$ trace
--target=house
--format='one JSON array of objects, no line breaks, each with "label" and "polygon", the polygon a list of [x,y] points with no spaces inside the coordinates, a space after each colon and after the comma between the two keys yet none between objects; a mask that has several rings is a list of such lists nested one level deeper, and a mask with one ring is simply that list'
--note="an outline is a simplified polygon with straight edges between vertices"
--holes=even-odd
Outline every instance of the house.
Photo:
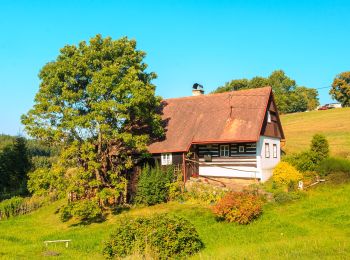
[{"label": "house", "polygon": [[163,100],[163,113],[162,117],[166,125],[165,130],[165,138],[149,145],[148,150],[161,165],[179,165],[183,170],[185,180],[191,177],[201,176],[219,178],[238,178],[266,180],[272,175],[272,169],[280,160],[280,147],[285,138],[271,87],[252,89],[205,95],[201,85],[194,85],[193,96]]}]

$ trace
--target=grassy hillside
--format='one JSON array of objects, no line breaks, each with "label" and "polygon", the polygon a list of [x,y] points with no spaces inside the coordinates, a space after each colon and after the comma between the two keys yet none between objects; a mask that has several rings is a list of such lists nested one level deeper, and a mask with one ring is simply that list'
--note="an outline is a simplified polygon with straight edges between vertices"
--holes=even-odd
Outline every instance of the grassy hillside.
[{"label": "grassy hillside", "polygon": [[330,144],[331,153],[334,155],[338,155],[344,157],[350,157],[350,108],[344,108],[340,109],[336,109],[321,111],[315,111],[291,114],[281,116],[282,123],[286,138],[286,152],[297,152],[308,148],[312,137],[316,133],[321,133],[326,136]]},{"label": "grassy hillside", "polygon": [[71,247],[65,248],[63,244],[55,245],[49,245],[48,250],[60,253],[59,259],[102,259],[101,250],[101,243],[108,235],[113,227],[113,223],[119,218],[127,218],[133,215],[144,215],[162,212],[171,212],[182,216],[194,223],[205,245],[205,249],[193,257],[193,259],[291,259],[299,258],[306,259],[345,259],[350,257],[350,184],[344,184],[336,188],[328,186],[320,186],[309,192],[308,196],[297,202],[281,206],[270,204],[265,207],[263,216],[258,220],[247,226],[216,222],[209,209],[201,206],[189,203],[180,204],[176,202],[139,209],[134,209],[112,217],[103,223],[86,226],[71,226],[60,222],[58,215],[53,212],[61,205],[60,201],[41,209],[27,216],[23,216],[0,222],[0,259],[41,259],[46,249],[42,241],[60,239],[72,239]]}]

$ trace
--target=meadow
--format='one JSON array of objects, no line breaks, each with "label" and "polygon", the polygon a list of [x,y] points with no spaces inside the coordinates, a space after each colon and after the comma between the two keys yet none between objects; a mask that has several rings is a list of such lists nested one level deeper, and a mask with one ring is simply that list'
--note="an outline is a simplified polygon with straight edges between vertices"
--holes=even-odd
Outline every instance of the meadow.
[{"label": "meadow", "polygon": [[282,124],[286,138],[286,144],[284,148],[287,153],[299,152],[308,148],[313,135],[317,133],[321,133],[325,135],[330,145],[330,150],[332,155],[350,158],[350,108],[342,108],[340,109],[335,109],[320,111],[315,111],[298,113],[283,115],[281,117]]},{"label": "meadow", "polygon": [[[204,249],[192,257],[192,259],[313,259],[344,259],[350,257],[350,183],[335,186],[330,184],[323,184],[307,192],[306,196],[298,201],[282,205],[270,203],[265,206],[263,215],[251,224],[244,226],[222,222],[217,222],[211,212],[209,207],[189,202],[182,203],[174,202],[143,208],[135,208],[116,215],[111,215],[105,222],[86,225],[72,225],[72,223],[62,223],[55,212],[63,202],[61,200],[27,215],[14,218],[0,222],[0,259],[38,259],[45,258],[45,252],[52,251],[59,253],[58,259],[104,259],[101,253],[102,241],[106,240],[113,227],[113,223],[119,219],[165,212],[182,216],[195,225],[205,245]],[[71,239],[72,241],[69,247],[65,248],[64,244],[51,244],[46,249],[43,240]]]}]

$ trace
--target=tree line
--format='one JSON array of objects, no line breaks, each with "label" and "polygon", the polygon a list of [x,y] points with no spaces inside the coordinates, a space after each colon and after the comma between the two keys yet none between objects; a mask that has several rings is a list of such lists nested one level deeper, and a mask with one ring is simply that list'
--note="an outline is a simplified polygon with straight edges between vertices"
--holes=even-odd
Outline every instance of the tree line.
[{"label": "tree line", "polygon": [[265,86],[271,86],[273,90],[276,103],[278,108],[281,113],[286,113],[301,112],[309,110],[313,110],[319,105],[318,92],[316,89],[304,87],[305,86],[297,86],[296,81],[290,78],[286,75],[284,71],[280,70],[276,70],[271,73],[267,78],[263,77],[257,76],[250,79],[236,79],[228,82],[223,86],[218,87],[213,93],[218,93],[237,90],[259,88]]},{"label": "tree line", "polygon": [[[318,91],[314,88],[308,88],[304,86],[298,86],[294,80],[287,76],[283,70],[275,70],[267,77],[256,76],[251,79],[235,79],[228,82],[214,90],[213,93],[218,93],[246,89],[252,89],[267,86],[271,86],[273,90],[277,107],[281,113],[288,113],[310,111],[316,109],[319,105]],[[329,93],[333,99],[341,103],[343,107],[350,107],[350,72],[342,72],[335,77],[330,87]]]},{"label": "tree line", "polygon": [[27,186],[29,172],[42,167],[45,165],[49,167],[56,154],[58,153],[58,150],[49,147],[35,140],[28,140],[25,138],[20,136],[0,135],[0,201],[15,196],[25,196],[29,194]]}]

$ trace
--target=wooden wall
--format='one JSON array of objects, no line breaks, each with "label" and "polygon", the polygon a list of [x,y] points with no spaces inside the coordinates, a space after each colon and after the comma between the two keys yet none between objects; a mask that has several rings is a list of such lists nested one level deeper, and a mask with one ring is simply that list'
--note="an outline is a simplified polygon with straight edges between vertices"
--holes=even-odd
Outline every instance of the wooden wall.
[{"label": "wooden wall", "polygon": [[[197,145],[197,153],[200,159],[204,157],[204,155],[210,155],[213,157],[219,157],[220,155],[220,145],[230,145],[230,157],[239,156],[252,155],[256,155],[256,143],[233,143],[229,144],[215,144]],[[239,146],[244,146],[244,152],[239,152]]]}]

